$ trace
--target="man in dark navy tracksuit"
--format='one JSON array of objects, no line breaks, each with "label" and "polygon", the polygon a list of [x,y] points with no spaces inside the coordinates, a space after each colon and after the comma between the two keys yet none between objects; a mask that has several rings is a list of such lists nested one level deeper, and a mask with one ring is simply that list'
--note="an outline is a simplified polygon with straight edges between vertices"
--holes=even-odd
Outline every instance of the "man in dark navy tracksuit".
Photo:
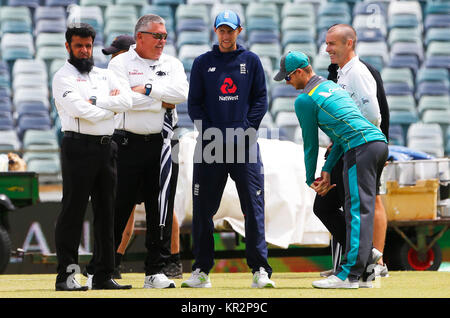
[{"label": "man in dark navy tracksuit", "polygon": [[188,102],[188,112],[199,131],[194,159],[193,184],[193,247],[195,259],[191,278],[182,283],[182,287],[212,287],[208,275],[214,264],[214,230],[213,217],[219,208],[222,195],[229,175],[235,181],[243,214],[245,218],[245,235],[247,263],[254,273],[252,287],[262,288],[267,287],[274,287],[274,283],[269,279],[273,271],[267,261],[267,245],[265,240],[264,219],[264,180],[263,167],[256,138],[257,130],[263,117],[268,109],[265,75],[258,56],[237,44],[236,40],[242,29],[238,15],[232,11],[228,10],[218,14],[215,20],[214,28],[218,39],[218,45],[214,45],[212,50],[196,58],[192,66]]}]

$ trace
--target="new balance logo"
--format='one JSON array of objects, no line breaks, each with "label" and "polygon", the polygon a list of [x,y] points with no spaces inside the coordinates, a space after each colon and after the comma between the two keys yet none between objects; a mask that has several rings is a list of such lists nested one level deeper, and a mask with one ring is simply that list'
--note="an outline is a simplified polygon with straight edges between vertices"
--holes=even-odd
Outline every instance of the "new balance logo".
[{"label": "new balance logo", "polygon": [[215,72],[216,68],[217,67],[210,67],[207,72]]}]

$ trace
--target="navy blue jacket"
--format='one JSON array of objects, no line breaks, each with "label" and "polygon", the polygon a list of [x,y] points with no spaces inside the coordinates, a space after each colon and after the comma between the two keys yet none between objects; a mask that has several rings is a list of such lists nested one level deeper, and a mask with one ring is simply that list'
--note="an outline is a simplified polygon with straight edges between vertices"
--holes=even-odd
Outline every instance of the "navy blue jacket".
[{"label": "navy blue jacket", "polygon": [[250,127],[258,129],[261,121],[268,109],[267,94],[264,70],[259,58],[255,53],[246,50],[239,44],[236,51],[224,53],[220,52],[218,45],[214,45],[212,50],[199,56],[194,60],[191,71],[188,101],[188,112],[192,120],[202,120],[202,131],[212,127],[219,128],[224,134],[226,128],[241,128],[246,129]]}]

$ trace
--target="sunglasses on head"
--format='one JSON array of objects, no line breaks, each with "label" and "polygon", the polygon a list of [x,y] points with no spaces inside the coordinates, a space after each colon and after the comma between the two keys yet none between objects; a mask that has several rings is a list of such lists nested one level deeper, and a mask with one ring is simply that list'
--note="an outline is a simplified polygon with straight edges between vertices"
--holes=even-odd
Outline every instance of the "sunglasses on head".
[{"label": "sunglasses on head", "polygon": [[286,81],[290,81],[291,79],[291,75],[298,69],[296,69],[294,70],[288,74],[286,75],[285,79]]},{"label": "sunglasses on head", "polygon": [[161,39],[166,40],[168,35],[167,33],[159,33],[143,31],[140,31],[141,33],[150,34],[152,35],[154,39],[163,40]]}]

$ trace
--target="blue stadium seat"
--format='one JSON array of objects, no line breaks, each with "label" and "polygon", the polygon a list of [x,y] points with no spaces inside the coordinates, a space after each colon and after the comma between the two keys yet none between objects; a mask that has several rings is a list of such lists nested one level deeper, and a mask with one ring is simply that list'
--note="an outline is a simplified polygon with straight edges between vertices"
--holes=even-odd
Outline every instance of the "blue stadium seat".
[{"label": "blue stadium seat", "polygon": [[2,34],[3,33],[31,33],[32,31],[32,26],[31,21],[11,20],[4,20],[6,21],[2,21],[0,26]]},{"label": "blue stadium seat", "polygon": [[435,55],[437,56],[430,56],[425,59],[425,65],[426,67],[435,68],[448,68],[446,69],[450,70],[450,56],[441,56]]},{"label": "blue stadium seat", "polygon": [[25,116],[25,115],[20,118],[17,123],[17,132],[20,140],[24,140],[23,139],[25,133],[28,129],[45,130],[49,130],[52,128],[52,124],[49,116],[47,112],[47,116],[43,115],[39,114],[40,115],[30,114]]},{"label": "blue stadium seat", "polygon": [[40,2],[40,0],[8,0],[8,6],[22,6],[32,8],[36,8],[39,6]]},{"label": "blue stadium seat", "polygon": [[43,102],[37,101],[26,101],[15,105],[15,109],[16,113],[20,116],[23,114],[29,114],[38,113],[36,114],[47,113],[48,115],[49,110],[47,105]]},{"label": "blue stadium seat", "polygon": [[64,7],[60,6],[58,7],[40,6],[38,7],[37,7],[34,13],[34,21],[36,22],[42,19],[58,20],[61,19],[65,20],[66,18]]},{"label": "blue stadium seat", "polygon": [[394,124],[389,126],[389,144],[393,145],[404,146],[405,146],[404,134],[402,126],[398,124]]},{"label": "blue stadium seat", "polygon": [[201,19],[184,19],[177,21],[176,30],[177,33],[180,33],[184,31],[207,31],[207,26],[205,22]]},{"label": "blue stadium seat", "polygon": [[184,31],[180,33],[179,33],[177,37],[177,41],[176,46],[179,48],[184,45],[187,44],[209,44],[209,37],[208,33],[204,32],[196,31]]},{"label": "blue stadium seat", "polygon": [[36,22],[36,24],[34,29],[34,33],[37,37],[40,33],[65,33],[67,28],[65,19],[41,19]]},{"label": "blue stadium seat", "polygon": [[412,123],[415,123],[419,121],[419,120],[417,112],[405,111],[401,110],[399,111],[390,111],[390,125],[401,125],[403,133],[403,140],[406,140],[406,134],[409,127]]},{"label": "blue stadium seat", "polygon": [[416,74],[420,64],[419,63],[418,57],[415,55],[394,55],[393,57],[392,55],[388,64],[389,67],[398,68],[408,67],[412,70],[414,75]]},{"label": "blue stadium seat", "polygon": [[431,14],[450,14],[450,2],[440,1],[427,1],[425,6],[424,11],[425,16]]},{"label": "blue stadium seat", "polygon": [[152,3],[156,5],[176,5],[183,4],[184,2],[184,0],[153,0],[153,2]]},{"label": "blue stadium seat", "polygon": [[278,43],[279,41],[279,37],[278,32],[276,32],[272,30],[257,30],[259,31],[254,31],[249,34],[248,39],[248,45],[251,46],[252,44],[259,43]]},{"label": "blue stadium seat", "polygon": [[19,151],[21,147],[21,143],[19,139],[15,130],[11,129],[7,130],[2,130],[0,134],[0,150],[5,151]]},{"label": "blue stadium seat", "polygon": [[178,113],[178,119],[177,126],[181,128],[193,128],[194,126],[194,124],[191,119],[187,113]]},{"label": "blue stadium seat", "polygon": [[430,96],[441,95],[449,95],[449,86],[441,82],[422,82],[420,83],[419,83],[416,89],[416,99],[418,100],[423,96],[427,96],[432,95]]},{"label": "blue stadium seat", "polygon": [[424,23],[425,33],[428,29],[433,28],[445,28],[450,27],[450,15],[444,14],[428,14],[425,18]]},{"label": "blue stadium seat", "polygon": [[396,42],[391,46],[390,51],[391,56],[398,55],[413,55],[417,56],[418,59],[421,63],[424,59],[424,52],[423,48],[422,43],[408,42]]},{"label": "blue stadium seat", "polygon": [[411,95],[415,92],[413,92],[413,88],[410,87],[408,83],[385,83],[384,86],[386,95]]},{"label": "blue stadium seat", "polygon": [[381,29],[369,28],[365,28],[367,29],[358,29],[357,31],[357,35],[358,41],[365,42],[378,42],[385,41],[385,38],[382,33]]},{"label": "blue stadium seat", "polygon": [[7,111],[2,111],[4,112],[0,112],[0,130],[11,130],[14,128],[14,124],[13,120],[12,113]]},{"label": "blue stadium seat", "polygon": [[420,19],[416,16],[411,14],[395,14],[397,15],[393,15],[388,18],[388,25],[389,29],[400,27],[398,28],[420,28],[422,23]]},{"label": "blue stadium seat", "polygon": [[8,97],[0,97],[0,111],[5,112],[11,112],[13,111],[12,102],[11,104],[11,99]]},{"label": "blue stadium seat", "polygon": [[441,82],[447,85],[448,86],[450,86],[449,74],[450,74],[448,70],[444,68],[431,68],[423,67],[421,68],[420,68],[416,76],[416,84],[420,84],[419,83],[428,81],[429,82]]},{"label": "blue stadium seat", "polygon": [[178,113],[187,113],[188,111],[187,102],[183,102],[185,103],[181,103],[176,105],[176,109]]},{"label": "blue stadium seat", "polygon": [[301,92],[301,90],[296,90],[293,86],[289,85],[275,85],[271,90],[271,99],[274,100],[277,98],[282,97],[297,97]]},{"label": "blue stadium seat", "polygon": [[56,7],[54,6],[58,7],[61,6],[66,7],[72,4],[76,4],[79,3],[79,0],[45,0],[45,6]]},{"label": "blue stadium seat", "polygon": [[256,30],[266,30],[279,31],[279,23],[275,20],[273,18],[265,17],[251,17],[247,19],[246,26],[247,32],[250,33]]},{"label": "blue stadium seat", "polygon": [[435,41],[442,42],[450,42],[450,27],[446,28],[429,28],[426,33],[424,42],[425,46],[428,46],[431,42]]},{"label": "blue stadium seat", "polygon": [[387,15],[387,9],[384,3],[382,2],[376,2],[370,1],[372,2],[358,1],[360,2],[356,2],[353,8],[353,16],[360,15],[369,15],[380,14],[386,17]]}]

